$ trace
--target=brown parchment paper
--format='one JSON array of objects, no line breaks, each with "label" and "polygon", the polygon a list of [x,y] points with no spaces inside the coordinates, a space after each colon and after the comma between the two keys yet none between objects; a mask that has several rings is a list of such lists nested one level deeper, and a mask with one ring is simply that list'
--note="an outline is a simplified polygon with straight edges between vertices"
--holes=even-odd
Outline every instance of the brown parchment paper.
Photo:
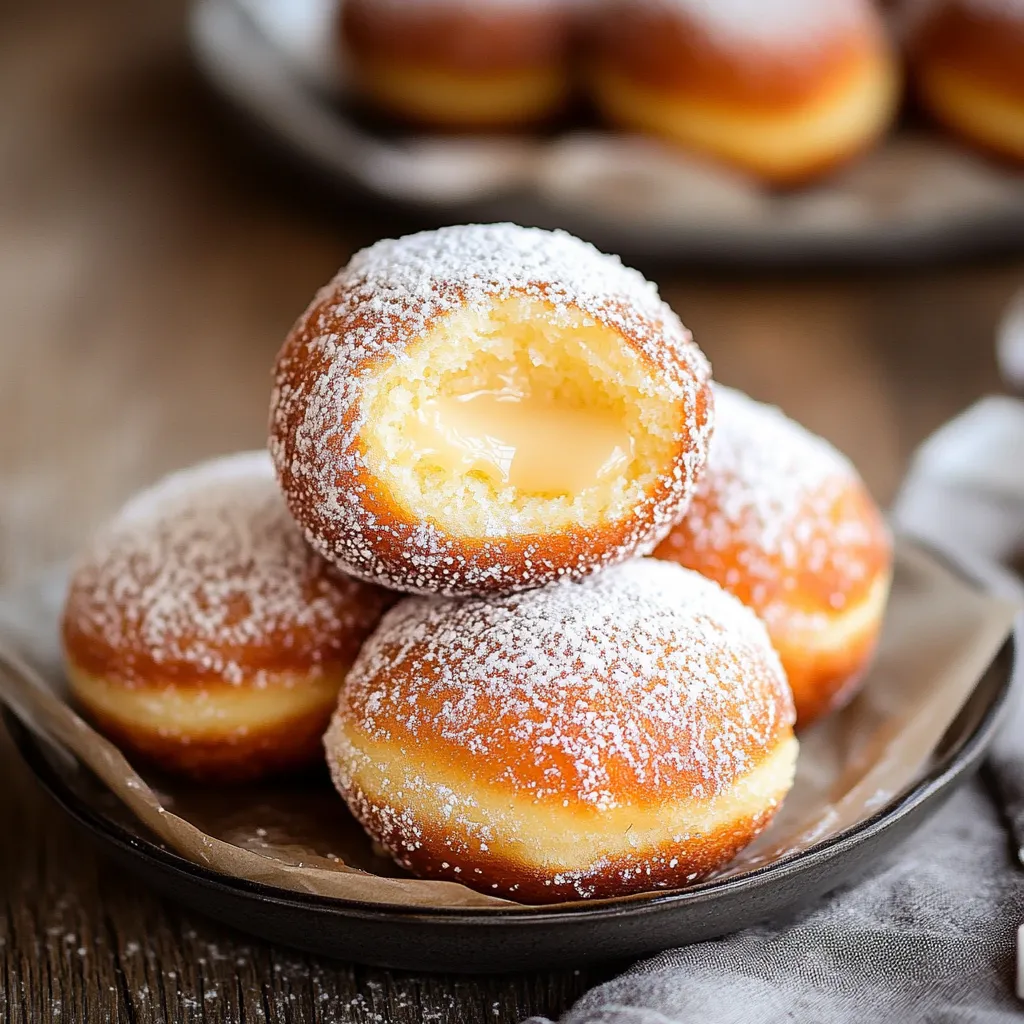
[{"label": "brown parchment paper", "polygon": [[[195,787],[149,773],[138,774],[113,745],[100,736],[67,705],[57,627],[66,576],[57,570],[28,589],[0,596],[0,698],[58,753],[63,770],[79,794],[103,814],[157,840],[192,861],[227,875],[321,896],[398,905],[502,909],[511,902],[474,892],[457,883],[412,879],[376,851],[329,784],[325,771],[274,784],[243,787]],[[895,579],[879,654],[861,693],[847,709],[802,734],[796,785],[772,825],[721,874],[732,876],[808,848],[870,816],[920,777],[947,729],[1008,636],[1017,607],[1008,601],[982,593],[908,540],[897,543]]]}]

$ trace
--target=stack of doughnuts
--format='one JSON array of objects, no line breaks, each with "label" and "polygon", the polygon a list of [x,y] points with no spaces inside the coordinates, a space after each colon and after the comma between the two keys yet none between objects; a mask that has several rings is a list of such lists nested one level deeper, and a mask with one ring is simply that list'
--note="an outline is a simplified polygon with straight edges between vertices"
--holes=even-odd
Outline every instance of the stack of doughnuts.
[{"label": "stack of doughnuts", "polygon": [[348,79],[357,97],[390,119],[431,130],[488,131],[540,126],[564,114],[581,95],[613,126],[652,134],[699,155],[730,165],[769,185],[790,186],[821,177],[872,146],[892,126],[901,100],[904,55],[921,106],[958,135],[1006,158],[1024,159],[1024,0],[601,0],[344,0],[338,24]]},{"label": "stack of doughnuts", "polygon": [[778,413],[711,383],[709,365],[677,317],[643,276],[569,235],[502,224],[449,228],[379,243],[356,255],[315,297],[286,340],[275,365],[268,454],[249,452],[177,474],[132,501],[98,536],[73,573],[64,619],[64,642],[73,694],[93,721],[124,748],[162,768],[203,780],[234,781],[302,767],[325,755],[335,786],[367,833],[408,870],[527,903],[597,898],[683,886],[717,871],[768,824],[793,782],[798,746],[793,730],[850,698],[874,647],[889,579],[889,536],[854,470],[838,453]]}]

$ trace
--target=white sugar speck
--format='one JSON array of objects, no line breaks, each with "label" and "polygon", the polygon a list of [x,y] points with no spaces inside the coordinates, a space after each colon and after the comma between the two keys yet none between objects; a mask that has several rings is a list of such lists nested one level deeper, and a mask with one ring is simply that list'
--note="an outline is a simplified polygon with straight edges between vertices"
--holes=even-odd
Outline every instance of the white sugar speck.
[{"label": "white sugar speck", "polygon": [[627,11],[650,9],[676,15],[723,47],[742,47],[748,55],[751,48],[800,50],[849,31],[850,27],[868,24],[875,14],[863,0],[631,0]]}]

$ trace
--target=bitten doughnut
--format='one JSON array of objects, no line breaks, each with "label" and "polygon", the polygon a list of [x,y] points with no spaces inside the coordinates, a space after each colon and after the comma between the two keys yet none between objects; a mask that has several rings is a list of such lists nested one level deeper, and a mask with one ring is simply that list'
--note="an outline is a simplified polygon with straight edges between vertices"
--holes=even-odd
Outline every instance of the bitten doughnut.
[{"label": "bitten doughnut", "polygon": [[570,94],[569,50],[571,30],[568,0],[432,0],[418,3],[407,0],[345,0],[341,14],[342,40],[352,85],[370,102],[387,114],[424,126],[453,129],[515,128],[546,120],[565,106]]},{"label": "bitten doughnut", "polygon": [[715,385],[716,425],[706,470],[687,513],[655,552],[657,558],[672,560],[717,581],[762,616],[793,690],[799,725],[805,725],[851,698],[876,646],[887,599],[891,570],[891,541],[879,511],[852,465],[833,447],[772,408],[731,389]]},{"label": "bitten doughnut", "polygon": [[765,826],[791,786],[797,751],[791,695],[778,659],[757,616],[712,582],[670,563],[641,558],[580,581],[565,580],[518,595],[463,600],[408,598],[388,614],[353,666],[324,744],[336,786],[357,818],[400,864],[423,877],[458,881],[481,891],[530,903],[597,898],[686,885],[725,864]]},{"label": "bitten doughnut", "polygon": [[678,319],[641,275],[564,232],[549,232],[503,224],[448,228],[379,243],[360,253],[321,291],[294,327],[277,359],[269,445],[290,510],[315,547],[345,572],[400,590],[451,595],[509,591],[537,586],[562,576],[577,577],[654,547],[683,511],[705,458],[711,420],[708,364]]},{"label": "bitten doughnut", "polygon": [[961,136],[1001,156],[1024,162],[1024,0],[932,0],[910,31],[911,70],[919,99],[934,117]]},{"label": "bitten doughnut", "polygon": [[307,547],[281,499],[266,451],[218,459],[171,476],[131,501],[95,541],[73,572],[62,627],[68,675],[74,697],[97,726],[123,748],[165,769],[206,780],[242,780],[314,763],[344,675],[390,601],[388,592],[342,576]]},{"label": "bitten doughnut", "polygon": [[595,98],[609,119],[624,126],[657,134],[693,150],[737,166],[770,183],[789,184],[803,181],[830,169],[865,149],[888,128],[896,110],[900,77],[879,13],[865,0],[614,0],[596,18],[592,81]]}]

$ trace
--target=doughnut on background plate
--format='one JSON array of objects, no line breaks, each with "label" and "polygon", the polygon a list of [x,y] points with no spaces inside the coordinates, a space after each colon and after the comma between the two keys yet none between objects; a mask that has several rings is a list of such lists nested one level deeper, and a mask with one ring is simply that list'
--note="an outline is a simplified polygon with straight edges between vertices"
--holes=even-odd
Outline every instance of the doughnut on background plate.
[{"label": "doughnut on background plate", "polygon": [[880,17],[869,0],[619,0],[600,6],[594,16],[595,47],[588,64],[594,99],[611,122],[647,132],[749,172],[755,179],[790,186],[816,182],[874,145],[893,123],[900,95],[900,70]]},{"label": "doughnut on background plate", "polygon": [[922,105],[941,123],[979,147],[1022,166],[1024,162],[1024,0],[936,0],[923,6],[908,33],[913,81]]},{"label": "doughnut on background plate", "polygon": [[573,25],[572,8],[563,0],[532,0],[528,3],[493,0],[410,4],[400,0],[345,0],[333,33],[347,66],[348,80],[372,106],[405,122],[443,129],[499,130],[543,123],[566,107],[573,88],[570,58]]}]

